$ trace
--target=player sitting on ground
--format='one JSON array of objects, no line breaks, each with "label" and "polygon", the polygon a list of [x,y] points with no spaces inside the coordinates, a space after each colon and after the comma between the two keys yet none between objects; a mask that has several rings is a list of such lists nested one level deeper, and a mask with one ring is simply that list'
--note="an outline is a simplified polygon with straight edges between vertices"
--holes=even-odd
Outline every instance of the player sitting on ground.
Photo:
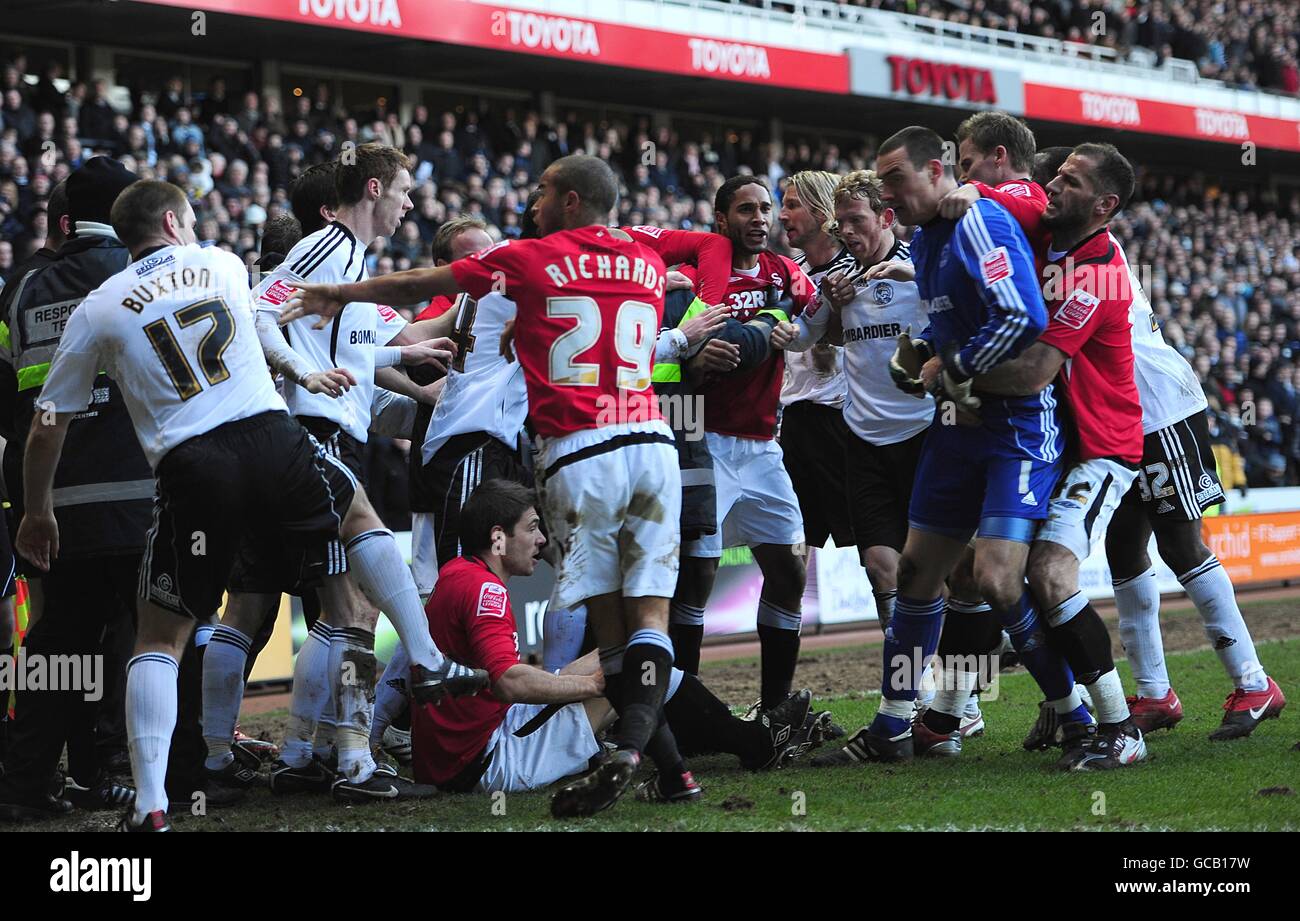
[{"label": "player sitting on ground", "polygon": [[[601,748],[595,736],[611,721],[614,713],[603,695],[604,679],[596,652],[568,664],[556,674],[520,662],[518,634],[506,586],[509,577],[532,574],[545,541],[530,489],[507,480],[490,480],[479,486],[462,509],[461,531],[464,554],[446,563],[426,610],[432,635],[449,653],[487,669],[492,681],[491,689],[472,697],[412,708],[415,778],[450,791],[512,792],[535,789],[585,769]],[[761,721],[739,720],[693,676],[674,668],[664,712],[682,743],[735,753],[749,769],[776,768],[804,751],[811,722],[809,691],[803,690]],[[670,792],[653,776],[638,789],[639,797],[662,803],[697,798],[698,790]]]}]

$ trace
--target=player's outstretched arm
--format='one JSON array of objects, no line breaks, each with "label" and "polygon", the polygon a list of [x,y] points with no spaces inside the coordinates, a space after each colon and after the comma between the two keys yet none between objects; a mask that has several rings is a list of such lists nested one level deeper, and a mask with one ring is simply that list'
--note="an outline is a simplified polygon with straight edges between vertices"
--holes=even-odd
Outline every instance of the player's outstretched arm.
[{"label": "player's outstretched arm", "polygon": [[544,670],[521,663],[508,668],[492,686],[493,696],[505,703],[562,704],[584,701],[602,695],[604,688],[603,674],[598,671],[591,675],[552,674]]},{"label": "player's outstretched arm", "polygon": [[975,377],[973,384],[975,390],[1002,396],[1028,396],[1041,392],[1052,382],[1068,356],[1053,345],[1038,341],[1029,346],[1018,358],[995,367],[991,372]]},{"label": "player's outstretched arm", "polygon": [[409,304],[439,296],[451,297],[461,290],[450,268],[444,267],[414,269],[352,283],[328,285],[306,285],[296,288],[280,315],[280,326],[310,314],[321,317],[315,328],[321,329],[350,302],[371,302],[385,304]]},{"label": "player's outstretched arm", "polygon": [[24,457],[25,513],[14,543],[18,552],[42,571],[48,571],[53,560],[57,559],[59,548],[59,529],[53,510],[52,490],[54,478],[69,426],[76,413],[42,411],[39,403],[29,432]]}]

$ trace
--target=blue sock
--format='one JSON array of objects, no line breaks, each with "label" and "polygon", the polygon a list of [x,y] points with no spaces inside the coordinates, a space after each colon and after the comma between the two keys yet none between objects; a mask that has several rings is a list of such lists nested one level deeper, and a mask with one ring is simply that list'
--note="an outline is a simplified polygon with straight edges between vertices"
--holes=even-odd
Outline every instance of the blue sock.
[{"label": "blue sock", "polygon": [[1017,605],[1007,611],[994,608],[1026,668],[1035,679],[1048,700],[1058,700],[1071,694],[1075,683],[1073,674],[1063,657],[1051,647],[1027,591],[1021,597]]},{"label": "blue sock", "polygon": [[943,599],[921,600],[899,595],[895,603],[894,615],[886,631],[882,652],[884,664],[881,707],[870,728],[871,733],[893,738],[910,730],[912,705],[916,698],[924,666],[937,649],[941,630],[944,605]]},{"label": "blue sock", "polygon": [[1074,722],[1088,724],[1095,722],[1086,705],[1082,704],[1069,713],[1057,716],[1061,722]]}]

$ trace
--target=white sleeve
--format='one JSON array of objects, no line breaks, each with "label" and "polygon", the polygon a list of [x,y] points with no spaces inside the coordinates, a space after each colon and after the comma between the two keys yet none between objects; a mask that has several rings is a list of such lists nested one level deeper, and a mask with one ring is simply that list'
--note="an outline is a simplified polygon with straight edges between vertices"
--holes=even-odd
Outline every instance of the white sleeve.
[{"label": "white sleeve", "polygon": [[83,411],[90,405],[95,379],[104,364],[101,360],[88,317],[84,302],[68,319],[37,403],[38,412],[51,410],[57,413],[75,413]]},{"label": "white sleeve", "polygon": [[688,347],[688,341],[684,332],[677,328],[662,330],[656,344],[654,358],[655,362],[674,361],[684,356]]},{"label": "white sleeve", "polygon": [[786,351],[806,351],[822,339],[826,332],[832,309],[827,301],[820,295],[808,304],[804,311],[790,320],[798,330],[797,338],[786,346]]},{"label": "white sleeve", "polygon": [[274,313],[259,309],[255,315],[255,327],[267,364],[284,375],[286,379],[299,385],[313,370],[310,365],[290,344],[276,321],[278,309]]},{"label": "white sleeve", "polygon": [[404,330],[408,323],[396,310],[387,305],[375,305],[378,313],[376,342],[382,345],[387,345]]}]

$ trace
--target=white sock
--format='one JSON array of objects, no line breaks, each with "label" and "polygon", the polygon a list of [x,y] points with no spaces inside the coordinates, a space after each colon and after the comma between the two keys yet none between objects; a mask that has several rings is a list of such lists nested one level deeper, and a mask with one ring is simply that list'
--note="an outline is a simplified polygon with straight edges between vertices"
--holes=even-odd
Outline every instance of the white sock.
[{"label": "white sock", "polygon": [[168,801],[165,790],[165,780],[171,739],[176,726],[178,699],[178,662],[165,653],[145,653],[133,657],[128,663],[125,713],[132,772],[137,792],[132,815],[133,822],[138,824],[151,812],[167,809]]},{"label": "white sock", "polygon": [[353,627],[335,629],[331,651],[338,649],[340,666],[335,679],[338,703],[336,738],[340,773],[354,783],[360,783],[369,779],[376,769],[370,748],[370,728],[374,703],[373,690],[377,663],[374,654],[374,634],[362,628]]},{"label": "white sock", "polygon": [[977,694],[972,693],[968,698],[962,715],[964,719],[969,719],[974,720],[979,719],[982,715],[980,708],[980,700]]},{"label": "white sock", "polygon": [[203,734],[208,746],[207,769],[219,770],[232,761],[231,744],[244,690],[244,670],[252,639],[237,629],[219,623],[212,631],[204,655],[202,684],[203,704]]},{"label": "white sock", "polygon": [[543,669],[553,673],[578,658],[586,626],[587,615],[585,605],[566,608],[548,603],[543,622]]},{"label": "white sock", "polygon": [[921,676],[917,693],[916,704],[922,707],[931,706],[936,697],[938,688],[935,673],[934,656],[926,664]]},{"label": "white sock", "polygon": [[281,747],[281,760],[287,765],[297,768],[305,767],[310,761],[313,751],[313,740],[322,709],[330,698],[328,663],[333,629],[319,619],[312,627],[303,646],[298,653],[294,669],[289,723],[284,743]]},{"label": "white sock", "polygon": [[328,689],[326,697],[322,700],[312,747],[314,753],[323,759],[328,759],[336,743],[338,711],[338,687],[341,668],[343,647],[338,640],[339,628],[332,628],[330,634],[330,646],[325,667],[324,679]]},{"label": "white sock", "polygon": [[392,656],[375,688],[374,712],[370,734],[371,747],[380,745],[385,731],[408,703],[409,673],[410,660],[400,640],[396,645]]},{"label": "white sock", "polygon": [[962,668],[964,656],[951,656],[944,664],[939,687],[930,706],[938,712],[955,717],[960,717],[969,711],[970,703],[974,700],[973,693],[979,679],[979,670]]},{"label": "white sock", "polygon": [[1160,597],[1154,567],[1130,579],[1113,582],[1121,639],[1136,681],[1137,695],[1145,698],[1162,699],[1169,693],[1170,685],[1165,660],[1159,620]]},{"label": "white sock", "polygon": [[410,570],[397,547],[393,534],[387,530],[371,530],[358,535],[347,543],[347,558],[356,584],[365,596],[388,617],[406,648],[413,664],[437,671],[446,661],[429,634],[428,623]]},{"label": "white sock", "polygon": [[1258,660],[1255,648],[1248,629],[1242,618],[1231,581],[1215,556],[1211,556],[1196,568],[1177,577],[1195,605],[1203,621],[1206,634],[1235,687],[1250,691],[1263,691],[1267,686],[1267,675]]},{"label": "white sock", "polygon": [[1117,670],[1113,668],[1087,686],[1095,707],[1098,723],[1109,724],[1122,722],[1130,716],[1121,680]]}]

